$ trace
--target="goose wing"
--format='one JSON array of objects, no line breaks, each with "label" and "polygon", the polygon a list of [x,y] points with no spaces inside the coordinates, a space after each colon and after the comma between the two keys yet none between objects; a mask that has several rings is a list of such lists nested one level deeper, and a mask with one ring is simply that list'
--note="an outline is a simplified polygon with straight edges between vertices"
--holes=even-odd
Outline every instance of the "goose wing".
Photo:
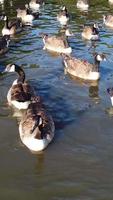
[{"label": "goose wing", "polygon": [[69,58],[67,59],[66,60],[67,65],[71,70],[75,70],[77,73],[78,74],[84,73],[88,73],[93,70],[93,68],[94,66],[85,60],[81,60],[74,58]]},{"label": "goose wing", "polygon": [[113,23],[113,16],[112,15],[108,15],[106,18],[106,21],[110,23]]},{"label": "goose wing", "polygon": [[88,26],[83,29],[83,33],[88,34],[92,34],[92,28]]},{"label": "goose wing", "polygon": [[23,86],[20,82],[19,84],[15,85],[12,86],[11,91],[11,101],[15,100],[19,102],[23,102],[28,101],[30,100],[32,95],[31,94],[30,92],[25,92],[23,88]]},{"label": "goose wing", "polygon": [[49,45],[51,45],[57,47],[62,47],[63,48],[68,47],[68,44],[66,39],[62,37],[52,36],[53,37],[49,37],[46,39],[46,43]]},{"label": "goose wing", "polygon": [[[50,139],[51,138],[53,137],[54,131],[54,124],[52,118],[46,111],[44,108],[40,107],[40,104],[34,103],[34,106],[33,103],[31,103],[27,111],[26,112],[25,117],[22,122],[22,125],[23,133],[27,135],[29,134],[37,139],[39,139],[48,138],[48,135]],[[39,123],[39,118],[40,116],[42,120],[42,124],[40,126]]]}]

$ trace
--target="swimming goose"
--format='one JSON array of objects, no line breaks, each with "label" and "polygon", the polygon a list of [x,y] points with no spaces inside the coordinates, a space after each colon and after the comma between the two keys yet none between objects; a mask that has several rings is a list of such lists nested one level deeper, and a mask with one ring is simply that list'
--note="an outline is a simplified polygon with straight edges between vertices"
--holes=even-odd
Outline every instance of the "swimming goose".
[{"label": "swimming goose", "polygon": [[57,16],[57,19],[62,26],[68,25],[67,24],[69,20],[69,15],[66,7],[64,5]]},{"label": "swimming goose", "polygon": [[100,61],[105,60],[106,60],[104,54],[95,54],[95,64],[91,64],[87,61],[86,60],[82,60],[69,56],[68,56],[64,54],[62,54],[64,60],[63,60],[65,67],[65,71],[70,74],[74,76],[82,79],[94,81],[94,80],[98,80],[100,77],[99,67]]},{"label": "swimming goose", "polygon": [[78,9],[84,10],[88,10],[89,7],[88,0],[78,0],[76,5]]},{"label": "swimming goose", "polygon": [[45,4],[44,3],[44,1],[42,0],[31,0],[29,3],[30,10],[31,9],[34,11],[36,11],[40,9],[41,5]]},{"label": "swimming goose", "polygon": [[12,35],[21,31],[22,29],[22,24],[20,19],[17,19],[11,22],[10,23],[7,16],[3,16],[5,17],[3,18],[5,22],[5,24],[2,30],[2,35]]},{"label": "swimming goose", "polygon": [[0,54],[3,54],[7,52],[8,50],[10,40],[10,36],[6,35],[5,35],[1,37],[0,40]]},{"label": "swimming goose", "polygon": [[21,140],[25,146],[27,146],[28,149],[33,152],[38,152],[44,150],[52,140],[54,136],[55,127],[54,124],[52,117],[48,114],[46,110],[40,106],[40,102],[37,102],[37,100],[33,100],[31,104],[29,104],[29,106],[25,114],[20,122],[19,127],[19,131]]},{"label": "swimming goose", "polygon": [[72,49],[73,48],[69,47],[66,37],[62,36],[49,36],[46,34],[42,34],[44,44],[44,48],[42,49],[48,49],[48,50],[60,53],[69,53],[69,55],[72,51]]},{"label": "swimming goose", "polygon": [[19,66],[14,64],[8,64],[6,67],[5,71],[3,72],[16,72],[18,75],[19,76],[18,79],[15,80],[12,85],[8,92],[7,97],[7,98],[9,105],[19,110],[23,109],[27,109],[30,103],[32,97],[35,95],[33,90],[30,85],[26,82],[25,81],[25,74],[22,68],[22,67]]},{"label": "swimming goose", "polygon": [[99,30],[98,25],[94,23],[92,27],[88,26],[85,26],[82,33],[82,37],[87,40],[99,40]]},{"label": "swimming goose", "polygon": [[27,14],[27,11],[25,7],[25,9],[21,9],[19,8],[15,11],[17,11],[17,18],[20,18],[22,21],[23,25],[32,25],[34,18],[35,17],[31,14]]},{"label": "swimming goose", "polygon": [[103,15],[103,23],[107,26],[111,28],[113,28],[113,15],[109,15],[107,16]]},{"label": "swimming goose", "polygon": [[30,9],[29,4],[25,4],[25,7],[28,15],[32,15],[34,17],[34,21],[35,20],[39,18],[39,12],[34,12]]}]

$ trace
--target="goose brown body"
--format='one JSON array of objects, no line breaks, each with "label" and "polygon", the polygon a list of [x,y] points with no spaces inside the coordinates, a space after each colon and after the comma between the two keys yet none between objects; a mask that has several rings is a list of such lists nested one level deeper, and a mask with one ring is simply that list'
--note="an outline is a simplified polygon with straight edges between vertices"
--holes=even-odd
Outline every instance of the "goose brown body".
[{"label": "goose brown body", "polygon": [[60,36],[53,36],[43,35],[44,49],[49,49],[47,50],[55,51],[61,53],[71,53],[72,50],[71,47],[69,47],[66,37]]},{"label": "goose brown body", "polygon": [[10,64],[6,66],[5,72],[17,72],[19,76],[18,75],[18,79],[15,80],[12,85],[8,92],[7,97],[8,102],[10,106],[14,106],[16,108],[20,110],[21,109],[27,109],[32,97],[36,95],[35,94],[34,90],[30,85],[29,83],[25,81],[25,74],[22,68],[23,67],[18,66],[14,64]]},{"label": "goose brown body", "polygon": [[[50,114],[48,114],[41,104],[40,99],[37,101],[36,99],[35,101],[33,100],[26,111],[25,116],[23,116],[23,118],[20,122],[19,127],[20,137],[23,143],[32,151],[36,152],[41,151],[47,147],[48,145],[52,140],[54,136],[54,131],[55,129],[53,120]],[[41,120],[41,123],[38,121]]]},{"label": "goose brown body", "polygon": [[99,67],[100,62],[103,58],[104,61],[104,55],[97,55],[99,54],[95,55],[95,64],[90,64],[89,62],[85,60],[81,60],[70,56],[64,55],[63,56],[65,68],[65,71],[72,75],[76,77],[78,77],[82,79],[89,80],[98,80],[100,78]]},{"label": "goose brown body", "polygon": [[107,26],[111,28],[113,28],[113,15],[109,15],[105,16],[104,14],[103,19],[103,23]]}]

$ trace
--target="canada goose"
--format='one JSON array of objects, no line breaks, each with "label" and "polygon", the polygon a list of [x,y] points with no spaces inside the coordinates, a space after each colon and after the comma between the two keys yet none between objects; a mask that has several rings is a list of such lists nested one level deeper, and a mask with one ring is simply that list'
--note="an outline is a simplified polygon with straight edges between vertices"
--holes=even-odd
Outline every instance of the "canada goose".
[{"label": "canada goose", "polygon": [[100,61],[105,60],[106,60],[104,54],[95,54],[95,64],[91,64],[87,61],[85,60],[81,60],[70,56],[64,55],[66,54],[62,54],[64,60],[63,60],[65,67],[65,71],[70,74],[76,77],[87,80],[98,80],[100,78],[99,67]]},{"label": "canada goose", "polygon": [[20,19],[16,19],[15,21],[9,22],[8,17],[7,16],[3,16],[5,17],[3,18],[5,22],[5,25],[2,30],[2,35],[12,35],[21,31],[22,29],[22,24]]},{"label": "canada goose", "polygon": [[6,35],[5,35],[1,37],[0,40],[0,54],[3,54],[7,52],[8,50],[10,40],[10,36]]},{"label": "canada goose", "polygon": [[103,15],[103,23],[107,26],[111,28],[113,28],[113,15],[106,15],[108,16]]},{"label": "canada goose", "polygon": [[64,5],[57,16],[57,19],[62,26],[68,25],[67,24],[69,20],[69,15],[66,7]]},{"label": "canada goose", "polygon": [[88,10],[89,7],[88,0],[78,0],[76,5],[78,9],[84,10]]},{"label": "canada goose", "polygon": [[32,25],[33,19],[34,21],[34,16],[30,14],[27,14],[27,11],[25,7],[25,9],[21,9],[19,8],[15,11],[17,11],[17,18],[20,18],[22,21],[23,25]]},{"label": "canada goose", "polygon": [[52,117],[48,114],[46,110],[40,106],[40,103],[35,100],[29,104],[29,105],[28,109],[27,109],[25,114],[21,120],[19,126],[19,131],[21,140],[25,146],[33,152],[38,152],[44,150],[52,140],[54,136],[55,127],[54,124]]},{"label": "canada goose", "polygon": [[70,47],[69,47],[66,37],[62,36],[49,36],[46,34],[42,34],[44,45],[44,49],[48,49],[48,50],[60,53],[70,53],[72,52],[72,48]]},{"label": "canada goose", "polygon": [[110,96],[112,107],[113,105],[113,88],[108,88],[107,91]]},{"label": "canada goose", "polygon": [[32,15],[34,17],[34,21],[35,20],[39,18],[39,12],[33,12],[30,8],[28,4],[25,4],[25,7],[28,15]]},{"label": "canada goose", "polygon": [[99,40],[99,30],[98,25],[94,23],[92,27],[88,26],[85,26],[82,33],[82,37],[85,39],[90,40]]},{"label": "canada goose", "polygon": [[7,98],[9,105],[13,107],[18,109],[19,110],[23,109],[27,109],[29,104],[30,104],[31,98],[35,95],[33,90],[30,85],[26,82],[25,81],[25,74],[23,68],[15,64],[8,64],[6,67],[4,72],[15,72],[19,75],[18,79],[15,80],[12,85],[8,92],[7,97]]},{"label": "canada goose", "polygon": [[30,10],[31,9],[35,11],[39,10],[42,4],[43,6],[44,2],[43,0],[31,0],[29,3]]}]

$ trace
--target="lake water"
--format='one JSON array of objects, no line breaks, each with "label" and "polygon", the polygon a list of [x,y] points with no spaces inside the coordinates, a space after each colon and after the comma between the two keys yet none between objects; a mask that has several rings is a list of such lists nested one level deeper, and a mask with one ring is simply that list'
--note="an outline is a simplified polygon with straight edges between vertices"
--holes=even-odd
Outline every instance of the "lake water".
[{"label": "lake water", "polygon": [[[93,64],[93,52],[101,52],[106,53],[107,61],[101,63],[100,69],[101,73],[101,80],[96,84],[88,84],[74,79],[64,73],[64,68],[61,57],[43,50],[43,44],[40,33],[58,34],[61,28],[56,20],[56,16],[60,6],[59,2],[48,1],[42,9],[40,19],[35,21],[32,27],[25,27],[24,31],[12,38],[9,51],[8,53],[0,57],[0,72],[4,69],[5,65],[13,62],[24,67],[26,74],[26,78],[35,88],[37,94],[41,95],[46,106],[53,117],[56,126],[55,137],[53,141],[46,150],[38,155],[32,154],[21,142],[19,137],[18,124],[17,120],[12,115],[11,109],[7,105],[6,95],[13,81],[16,77],[16,74],[8,74],[0,77],[0,200],[12,199],[17,200],[82,200],[113,200],[113,115],[106,111],[111,108],[111,103],[106,91],[109,86],[113,86],[113,30],[104,27],[102,23],[102,14],[113,13],[113,7],[110,7],[107,1],[92,2],[88,13],[83,13],[76,9],[75,3],[68,3],[68,8],[70,12],[71,19],[69,25],[69,27],[76,36],[69,38],[69,43],[73,50],[73,56],[87,60]],[[96,21],[100,28],[100,41],[94,43],[92,49],[90,42],[84,42],[81,37],[81,32],[84,24],[91,24]],[[25,1],[5,1],[5,5],[0,7],[4,11],[12,18],[16,15],[15,9],[25,4]],[[0,30],[4,26],[0,21]]]}]

